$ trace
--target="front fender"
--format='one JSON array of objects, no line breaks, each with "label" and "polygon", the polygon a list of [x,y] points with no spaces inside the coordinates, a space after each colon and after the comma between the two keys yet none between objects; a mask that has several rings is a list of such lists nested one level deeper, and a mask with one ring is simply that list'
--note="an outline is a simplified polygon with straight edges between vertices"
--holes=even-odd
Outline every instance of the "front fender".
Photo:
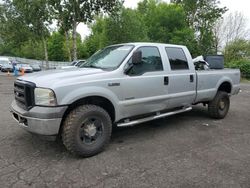
[{"label": "front fender", "polygon": [[89,87],[84,87],[75,89],[69,92],[65,93],[66,95],[61,97],[61,99],[59,96],[58,103],[58,104],[63,105],[69,105],[80,99],[88,97],[95,96],[103,97],[109,100],[113,105],[115,109],[115,111],[116,119],[120,117],[120,113],[118,105],[119,104],[119,100],[117,96],[112,91],[102,87],[92,86],[87,86]]}]

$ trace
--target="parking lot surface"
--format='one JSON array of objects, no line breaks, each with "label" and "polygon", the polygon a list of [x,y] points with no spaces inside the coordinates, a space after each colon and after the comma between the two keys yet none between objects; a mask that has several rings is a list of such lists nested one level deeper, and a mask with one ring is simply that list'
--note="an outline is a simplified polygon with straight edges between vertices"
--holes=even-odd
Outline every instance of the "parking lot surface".
[{"label": "parking lot surface", "polygon": [[10,104],[13,99],[13,77],[2,74],[0,78],[0,187],[105,187],[109,188],[114,187],[181,187],[186,188],[203,187],[235,187],[250,188],[250,84],[241,84],[242,92],[237,96],[231,97],[231,107],[228,116],[222,120],[209,119],[205,106],[198,105],[193,111],[127,128],[118,128],[113,131],[112,139],[110,144],[105,151],[98,155],[90,158],[81,158],[74,156],[67,152],[62,143],[42,140],[20,128],[12,118],[9,109]]}]

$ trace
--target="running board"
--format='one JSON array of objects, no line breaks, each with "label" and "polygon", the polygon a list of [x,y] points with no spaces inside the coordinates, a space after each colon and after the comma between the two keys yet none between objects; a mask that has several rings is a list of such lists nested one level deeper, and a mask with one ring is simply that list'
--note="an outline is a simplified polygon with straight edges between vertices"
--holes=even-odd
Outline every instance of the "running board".
[{"label": "running board", "polygon": [[131,126],[145,122],[158,119],[169,116],[192,110],[192,107],[186,107],[188,108],[184,108],[179,110],[174,111],[161,114],[159,114],[152,116],[136,120],[120,123],[117,124],[118,127],[122,127]]}]

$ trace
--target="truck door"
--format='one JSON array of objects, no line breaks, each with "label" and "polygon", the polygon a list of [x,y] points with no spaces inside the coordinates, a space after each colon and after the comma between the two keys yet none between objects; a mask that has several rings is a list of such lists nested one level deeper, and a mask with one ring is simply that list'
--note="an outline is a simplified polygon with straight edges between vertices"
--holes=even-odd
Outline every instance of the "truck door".
[{"label": "truck door", "polygon": [[[158,47],[154,46],[146,46],[144,47],[140,47],[136,50],[142,52],[142,62],[133,66],[124,76],[121,83],[123,90],[123,101],[121,101],[122,106],[124,115],[128,117],[132,116],[154,112],[168,108],[167,107],[167,101],[166,97],[168,92],[166,83],[164,83],[164,78],[165,74],[164,70],[161,56]],[[132,59],[130,59],[126,66],[132,65]]]},{"label": "truck door", "polygon": [[[169,75],[169,88],[168,92],[169,96],[169,108],[172,108],[184,106],[190,106],[193,102],[195,98],[196,92],[196,75],[193,67],[189,67],[192,65],[189,65],[187,58],[183,49],[182,48],[174,47],[167,47],[165,48],[169,61],[170,68]],[[190,59],[191,61],[191,56]]]}]

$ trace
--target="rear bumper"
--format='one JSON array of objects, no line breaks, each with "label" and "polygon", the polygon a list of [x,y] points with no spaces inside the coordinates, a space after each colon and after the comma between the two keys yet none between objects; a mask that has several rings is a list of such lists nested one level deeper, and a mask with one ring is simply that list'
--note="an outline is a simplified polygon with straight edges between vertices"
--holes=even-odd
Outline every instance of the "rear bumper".
[{"label": "rear bumper", "polygon": [[234,85],[232,89],[231,95],[237,95],[240,91],[240,84],[236,85]]},{"label": "rear bumper", "polygon": [[24,110],[17,105],[15,101],[13,101],[11,105],[11,112],[14,120],[17,121],[20,126],[21,127],[30,132],[41,135],[48,136],[53,136],[58,134],[59,132],[60,126],[62,119],[64,113],[67,107],[66,106],[60,107],[50,107],[52,108],[46,107],[34,107],[28,111]]}]

